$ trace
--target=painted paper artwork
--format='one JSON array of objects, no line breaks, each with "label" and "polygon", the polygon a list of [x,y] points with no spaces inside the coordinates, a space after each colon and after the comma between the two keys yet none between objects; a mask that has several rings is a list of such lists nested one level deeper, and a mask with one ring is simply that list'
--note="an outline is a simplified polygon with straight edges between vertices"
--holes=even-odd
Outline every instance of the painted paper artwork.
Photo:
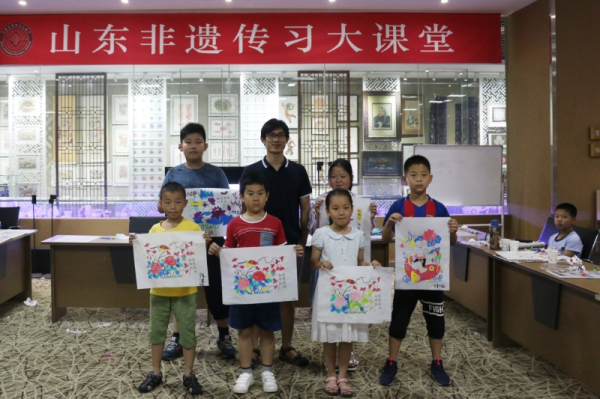
[{"label": "painted paper artwork", "polygon": [[449,217],[437,217],[435,218],[403,218],[402,221],[396,223],[395,229],[396,239],[395,243],[396,257],[396,276],[395,285],[396,289],[406,289],[437,290],[446,291],[450,289],[449,267],[450,263],[450,236],[448,228]]},{"label": "painted paper artwork", "polygon": [[[370,216],[370,198],[362,197],[355,197],[353,199],[353,213],[350,220],[350,225],[355,228],[362,231],[365,237],[364,260],[370,263],[371,259],[371,236],[372,226]],[[323,202],[320,212],[320,217],[319,226],[322,227],[328,225],[327,215],[325,207],[325,202]]]},{"label": "painted paper artwork", "polygon": [[137,289],[155,288],[207,286],[209,284],[206,255],[206,244],[201,232],[170,232],[166,233],[138,234],[133,244]]},{"label": "painted paper artwork", "polygon": [[375,323],[383,323],[391,319],[391,297],[393,269],[382,267],[377,268],[362,266],[360,267],[335,267],[331,270],[320,270],[317,289],[317,318],[319,322],[368,324]]},{"label": "painted paper artwork", "polygon": [[188,204],[183,212],[183,216],[193,221],[199,225],[203,231],[209,232],[212,236],[221,237],[225,236],[228,223],[241,213],[241,201],[238,190],[217,189],[201,189],[186,189]]},{"label": "painted paper artwork", "polygon": [[249,304],[294,301],[298,299],[298,289],[296,267],[296,253],[292,245],[256,247],[242,248],[223,248],[220,253],[222,283],[223,287],[223,303],[227,305],[238,304]]}]

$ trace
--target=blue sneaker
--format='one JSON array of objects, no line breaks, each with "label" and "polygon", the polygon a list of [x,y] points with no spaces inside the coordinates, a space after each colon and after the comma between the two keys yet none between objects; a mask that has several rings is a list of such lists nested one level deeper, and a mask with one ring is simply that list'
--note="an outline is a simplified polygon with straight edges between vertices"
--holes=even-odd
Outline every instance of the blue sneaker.
[{"label": "blue sneaker", "polygon": [[435,382],[441,386],[446,386],[450,385],[450,379],[445,371],[443,366],[443,362],[439,358],[432,361],[431,368],[431,375]]},{"label": "blue sneaker", "polygon": [[393,382],[397,373],[398,369],[397,361],[389,359],[386,359],[385,365],[382,370],[382,372],[379,378],[379,383],[384,386],[390,386]]},{"label": "blue sneaker", "polygon": [[236,357],[237,352],[236,348],[232,344],[231,336],[227,335],[221,340],[217,341],[218,350],[219,348],[221,358],[228,359],[232,359]]},{"label": "blue sneaker", "polygon": [[177,342],[175,341],[170,341],[164,349],[162,355],[162,359],[166,361],[169,361],[174,360],[182,356],[183,354],[183,349],[181,345]]}]

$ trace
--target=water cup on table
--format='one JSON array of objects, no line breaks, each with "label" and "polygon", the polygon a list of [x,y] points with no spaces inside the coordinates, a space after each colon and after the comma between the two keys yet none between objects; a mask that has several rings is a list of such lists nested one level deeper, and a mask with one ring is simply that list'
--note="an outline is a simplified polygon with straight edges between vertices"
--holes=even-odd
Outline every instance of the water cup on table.
[{"label": "water cup on table", "polygon": [[558,250],[556,249],[547,249],[546,252],[548,259],[548,264],[552,264],[553,265],[557,264],[558,260]]},{"label": "water cup on table", "polygon": [[501,250],[504,251],[509,251],[510,249],[510,244],[511,240],[510,239],[502,238],[500,241]]},{"label": "water cup on table", "polygon": [[515,252],[519,250],[519,241],[515,240],[511,240],[509,244],[509,249],[511,252]]}]

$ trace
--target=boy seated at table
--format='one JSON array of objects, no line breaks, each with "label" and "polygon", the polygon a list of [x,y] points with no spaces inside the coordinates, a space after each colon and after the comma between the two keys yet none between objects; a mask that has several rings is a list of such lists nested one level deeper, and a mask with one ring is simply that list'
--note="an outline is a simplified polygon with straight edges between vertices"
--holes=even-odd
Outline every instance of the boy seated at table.
[{"label": "boy seated at table", "polygon": [[583,244],[578,234],[573,229],[573,222],[576,222],[577,209],[572,203],[562,203],[556,206],[554,217],[554,225],[560,231],[549,238],[548,249],[557,249],[560,255],[572,257],[573,255],[580,256],[583,249]]}]

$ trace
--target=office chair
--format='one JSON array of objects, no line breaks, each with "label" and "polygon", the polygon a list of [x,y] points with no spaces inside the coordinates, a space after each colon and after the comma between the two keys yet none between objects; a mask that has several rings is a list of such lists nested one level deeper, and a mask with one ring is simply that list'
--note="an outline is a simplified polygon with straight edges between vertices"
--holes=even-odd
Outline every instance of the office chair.
[{"label": "office chair", "polygon": [[154,216],[155,217],[129,217],[129,232],[132,233],[143,234],[148,233],[152,226],[167,218],[163,216],[158,217]]},{"label": "office chair", "polygon": [[538,241],[541,241],[548,245],[550,237],[555,234],[560,232],[559,231],[555,226],[554,223],[554,218],[555,217],[552,216],[548,217],[540,235]]},{"label": "office chair", "polygon": [[591,258],[594,249],[598,240],[599,230],[595,229],[590,229],[577,226],[573,225],[573,229],[579,236],[583,244],[583,247],[580,258],[584,260],[587,260]]},{"label": "office chair", "polygon": [[0,221],[2,229],[16,229],[21,228],[18,226],[20,207],[6,207],[4,208],[0,208]]}]

